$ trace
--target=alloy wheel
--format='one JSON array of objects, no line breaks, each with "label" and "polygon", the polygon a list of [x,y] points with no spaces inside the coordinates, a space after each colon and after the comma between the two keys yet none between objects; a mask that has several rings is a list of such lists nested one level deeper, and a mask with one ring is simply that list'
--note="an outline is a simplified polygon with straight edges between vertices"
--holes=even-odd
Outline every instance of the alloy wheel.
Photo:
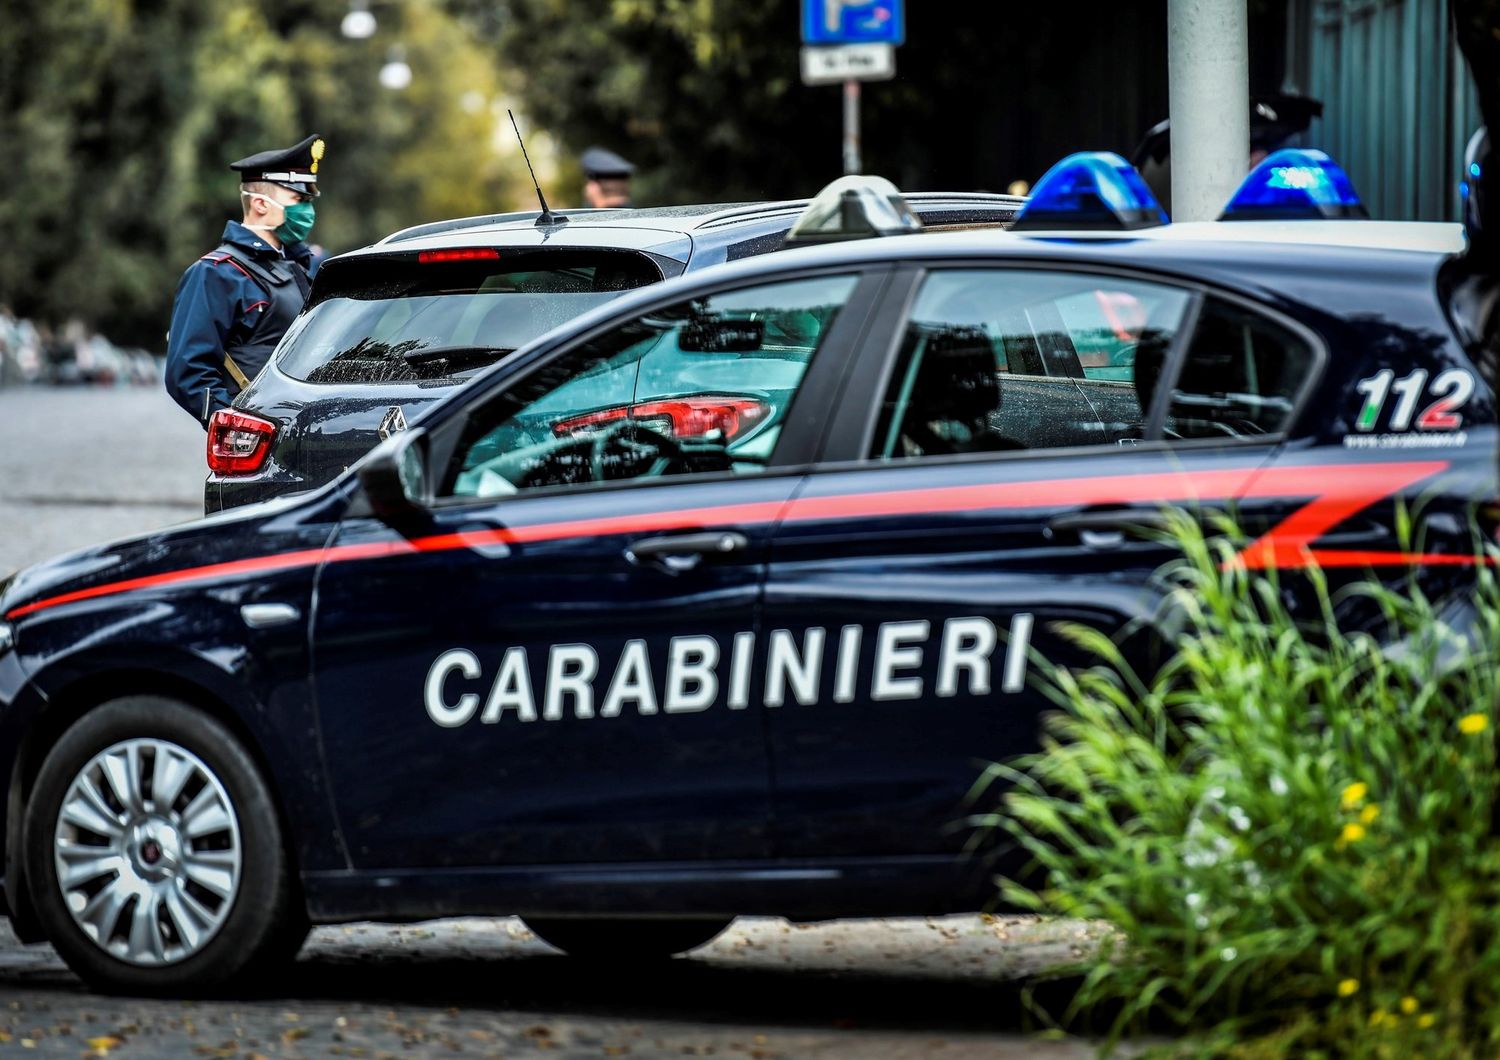
[{"label": "alloy wheel", "polygon": [[73,920],[91,941],[115,958],[144,968],[179,962],[200,951],[220,929],[234,905],[241,878],[242,850],[238,816],[222,782],[199,756],[170,741],[152,738],[120,742],[92,757],[74,777],[61,804],[54,834],[54,853],[58,885]]}]

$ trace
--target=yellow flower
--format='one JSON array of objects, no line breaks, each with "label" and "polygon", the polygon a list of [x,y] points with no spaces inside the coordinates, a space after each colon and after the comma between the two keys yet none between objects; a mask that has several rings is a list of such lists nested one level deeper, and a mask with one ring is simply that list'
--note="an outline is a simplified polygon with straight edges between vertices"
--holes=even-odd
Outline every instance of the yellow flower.
[{"label": "yellow flower", "polygon": [[1377,1009],[1371,1013],[1367,1024],[1372,1028],[1378,1028],[1384,1025],[1388,1022],[1395,1022],[1395,1018],[1382,1009]]},{"label": "yellow flower", "polygon": [[1417,1021],[1418,1027],[1422,1029],[1429,1029],[1435,1025],[1436,1019],[1436,1015],[1431,1013],[1427,1013],[1420,1016]]},{"label": "yellow flower", "polygon": [[1366,836],[1366,830],[1364,826],[1360,824],[1351,822],[1344,825],[1340,837],[1340,841],[1345,844],[1356,842],[1362,839]]},{"label": "yellow flower", "polygon": [[1400,999],[1399,1005],[1403,1014],[1411,1015],[1417,1012],[1420,1006],[1418,1000],[1412,996],[1406,996]]},{"label": "yellow flower", "polygon": [[1360,984],[1358,980],[1353,978],[1347,978],[1339,982],[1337,990],[1339,997],[1349,997],[1356,993],[1359,989]]},{"label": "yellow flower", "polygon": [[1341,804],[1344,809],[1353,809],[1362,803],[1368,792],[1368,785],[1363,782],[1355,782],[1345,787],[1341,795]]},{"label": "yellow flower", "polygon": [[1367,825],[1373,823],[1379,816],[1381,811],[1379,805],[1371,804],[1364,807],[1360,814],[1360,820]]},{"label": "yellow flower", "polygon": [[1459,730],[1466,735],[1476,735],[1482,733],[1489,727],[1489,717],[1483,713],[1471,713],[1461,718],[1458,723]]}]

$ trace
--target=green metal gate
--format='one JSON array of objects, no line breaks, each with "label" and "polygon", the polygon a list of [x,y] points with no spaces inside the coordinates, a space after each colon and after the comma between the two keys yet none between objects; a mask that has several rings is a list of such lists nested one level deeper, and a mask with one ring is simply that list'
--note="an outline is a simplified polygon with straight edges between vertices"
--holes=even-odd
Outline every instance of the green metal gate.
[{"label": "green metal gate", "polygon": [[1306,135],[1306,144],[1324,149],[1345,167],[1374,217],[1392,219],[1459,220],[1458,186],[1465,142],[1481,121],[1471,78],[1453,38],[1447,0],[1289,0],[1286,89],[1322,100],[1326,109]]}]

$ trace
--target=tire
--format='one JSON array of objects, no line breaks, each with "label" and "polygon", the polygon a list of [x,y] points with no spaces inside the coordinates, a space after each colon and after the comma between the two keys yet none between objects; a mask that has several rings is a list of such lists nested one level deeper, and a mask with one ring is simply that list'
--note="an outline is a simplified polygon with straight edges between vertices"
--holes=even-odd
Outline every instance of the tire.
[{"label": "tire", "polygon": [[44,760],[24,811],[23,843],[27,877],[40,924],[64,960],[90,987],[104,992],[178,996],[205,993],[292,955],[307,933],[271,792],[247,751],[224,725],[202,712],[172,699],[144,695],[119,698],[94,709],[66,731]]},{"label": "tire", "polygon": [[632,960],[664,958],[696,948],[714,939],[732,923],[733,918],[693,919],[665,918],[525,918],[524,923],[542,940],[574,957],[596,960]]}]

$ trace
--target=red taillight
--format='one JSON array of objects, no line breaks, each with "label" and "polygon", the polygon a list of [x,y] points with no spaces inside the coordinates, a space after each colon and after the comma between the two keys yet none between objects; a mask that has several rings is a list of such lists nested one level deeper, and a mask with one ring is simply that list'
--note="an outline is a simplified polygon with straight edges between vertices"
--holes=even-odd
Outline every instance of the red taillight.
[{"label": "red taillight", "polygon": [[715,430],[722,432],[724,441],[728,442],[763,421],[771,409],[764,401],[742,398],[700,397],[654,401],[602,410],[562,420],[552,425],[556,436],[564,436],[627,419],[656,422],[647,424],[679,438],[702,437]]},{"label": "red taillight", "polygon": [[254,416],[228,409],[215,411],[210,420],[207,441],[207,460],[210,470],[216,474],[248,474],[259,470],[267,457],[276,431],[276,424]]},{"label": "red taillight", "polygon": [[457,249],[420,251],[418,255],[418,263],[434,263],[485,260],[496,260],[500,258],[500,252],[494,248],[463,248]]}]

